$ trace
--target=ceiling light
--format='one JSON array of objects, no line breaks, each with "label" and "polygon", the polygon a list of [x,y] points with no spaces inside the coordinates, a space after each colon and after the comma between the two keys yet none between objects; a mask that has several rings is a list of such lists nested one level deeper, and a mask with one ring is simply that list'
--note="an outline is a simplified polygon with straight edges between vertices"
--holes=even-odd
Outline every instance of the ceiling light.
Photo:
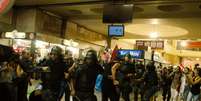
[{"label": "ceiling light", "polygon": [[156,32],[151,32],[150,34],[150,38],[158,38],[158,33]]},{"label": "ceiling light", "polygon": [[183,47],[186,47],[187,46],[187,42],[185,41],[181,41],[180,45]]},{"label": "ceiling light", "polygon": [[195,59],[198,61],[201,59],[197,58]]},{"label": "ceiling light", "polygon": [[151,24],[159,24],[159,20],[157,19],[152,19],[151,22]]}]

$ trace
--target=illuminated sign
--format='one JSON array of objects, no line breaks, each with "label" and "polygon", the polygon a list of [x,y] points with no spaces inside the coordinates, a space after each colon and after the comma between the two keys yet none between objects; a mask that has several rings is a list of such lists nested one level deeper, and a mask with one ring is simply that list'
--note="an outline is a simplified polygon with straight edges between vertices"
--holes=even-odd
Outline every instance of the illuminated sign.
[{"label": "illuminated sign", "polygon": [[63,44],[67,46],[77,47],[79,44],[80,43],[75,42],[71,39],[72,40],[63,40],[62,43]]},{"label": "illuminated sign", "polygon": [[132,58],[143,59],[144,57],[144,51],[142,50],[118,50],[117,57],[121,59],[125,56],[125,55],[130,54]]},{"label": "illuminated sign", "polygon": [[8,11],[13,5],[15,0],[0,0],[0,14],[2,14]]},{"label": "illuminated sign", "polygon": [[14,38],[18,39],[22,39],[26,38],[26,33],[20,32],[6,32],[5,35],[6,38],[13,38],[14,40]]},{"label": "illuminated sign", "polygon": [[27,39],[32,40],[36,38],[36,33],[31,33],[33,32],[28,33],[22,32],[12,31],[14,32],[10,32],[0,33],[0,38],[4,38],[13,39]]},{"label": "illuminated sign", "polygon": [[150,41],[142,40],[138,40],[137,39],[136,44],[137,47],[141,46],[145,47],[143,46],[147,47],[151,47],[153,49],[163,49],[164,47],[164,41],[154,41],[156,40]]}]

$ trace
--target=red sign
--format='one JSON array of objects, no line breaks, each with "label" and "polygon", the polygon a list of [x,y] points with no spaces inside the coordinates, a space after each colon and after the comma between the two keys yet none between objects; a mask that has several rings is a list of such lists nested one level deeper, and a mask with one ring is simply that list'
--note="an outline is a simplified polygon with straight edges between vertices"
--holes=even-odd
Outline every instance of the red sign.
[{"label": "red sign", "polygon": [[136,46],[139,47],[140,46],[147,47],[151,47],[153,49],[163,49],[164,47],[164,41],[153,41],[155,40],[151,41],[141,40],[137,40],[136,42]]},{"label": "red sign", "polygon": [[0,14],[2,14],[9,10],[13,5],[14,4],[14,0],[0,0]]},{"label": "red sign", "polygon": [[186,46],[183,46],[181,45],[182,41],[178,41],[177,44],[177,49],[192,49],[201,48],[201,41],[184,41],[186,42]]}]

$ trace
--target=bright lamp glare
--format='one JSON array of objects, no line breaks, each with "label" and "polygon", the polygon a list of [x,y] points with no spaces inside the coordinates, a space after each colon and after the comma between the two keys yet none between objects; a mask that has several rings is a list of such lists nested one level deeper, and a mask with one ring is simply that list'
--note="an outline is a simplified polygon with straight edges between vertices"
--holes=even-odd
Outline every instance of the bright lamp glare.
[{"label": "bright lamp glare", "polygon": [[151,24],[159,24],[159,23],[158,19],[152,19],[151,22]]},{"label": "bright lamp glare", "polygon": [[186,47],[187,46],[187,42],[186,41],[182,41],[181,44],[182,47]]},{"label": "bright lamp glare", "polygon": [[151,32],[150,34],[150,38],[157,38],[158,37],[158,33],[156,32]]}]

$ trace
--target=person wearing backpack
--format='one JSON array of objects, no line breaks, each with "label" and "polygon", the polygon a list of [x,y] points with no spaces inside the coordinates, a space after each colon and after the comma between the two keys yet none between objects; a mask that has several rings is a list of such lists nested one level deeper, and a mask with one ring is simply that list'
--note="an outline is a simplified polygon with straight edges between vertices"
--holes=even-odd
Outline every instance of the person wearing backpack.
[{"label": "person wearing backpack", "polygon": [[74,101],[97,101],[97,99],[95,95],[94,94],[94,90],[96,79],[98,75],[103,73],[104,70],[103,69],[99,64],[98,62],[97,55],[96,51],[92,50],[89,50],[86,55],[85,60],[84,58],[84,63],[78,66],[75,71],[72,82],[74,82],[70,84],[73,84],[71,93],[74,97],[79,99],[74,99]]}]

